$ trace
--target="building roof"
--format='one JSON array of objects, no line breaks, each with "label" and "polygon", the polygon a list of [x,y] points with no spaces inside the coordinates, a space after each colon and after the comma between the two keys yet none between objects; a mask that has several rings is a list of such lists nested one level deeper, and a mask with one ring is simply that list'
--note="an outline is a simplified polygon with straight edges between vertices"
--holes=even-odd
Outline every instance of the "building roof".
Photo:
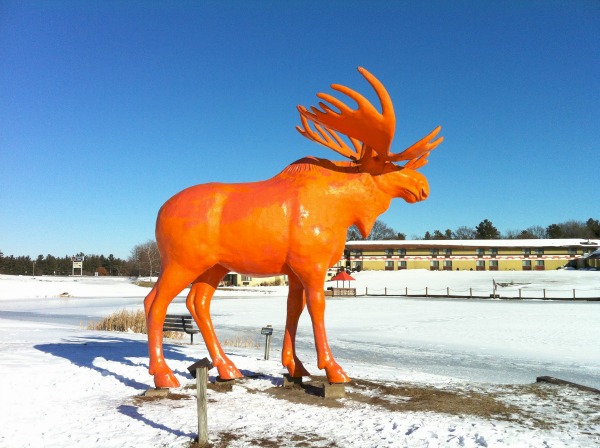
[{"label": "building roof", "polygon": [[346,247],[350,248],[354,247],[389,248],[395,247],[412,248],[428,248],[432,247],[441,248],[474,248],[525,247],[572,247],[596,249],[600,246],[600,239],[579,239],[573,238],[571,239],[505,239],[465,240],[366,240],[350,241],[346,242]]}]

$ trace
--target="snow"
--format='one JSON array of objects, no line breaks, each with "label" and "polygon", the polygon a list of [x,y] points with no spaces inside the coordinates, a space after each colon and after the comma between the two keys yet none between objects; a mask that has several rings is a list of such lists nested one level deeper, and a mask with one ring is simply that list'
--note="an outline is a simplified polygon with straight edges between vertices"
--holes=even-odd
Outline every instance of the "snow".
[{"label": "snow", "polygon": [[368,240],[348,241],[346,246],[374,246],[378,247],[385,246],[389,246],[393,247],[398,245],[408,247],[430,246],[449,247],[530,247],[571,247],[589,246],[594,248],[600,245],[600,241],[596,239],[593,240],[587,239],[568,238],[570,239],[501,239],[446,240]]},{"label": "snow", "polygon": [[[600,301],[488,300],[377,296],[327,299],[326,324],[332,353],[352,378],[347,398],[328,400],[301,391],[283,392],[279,356],[285,320],[286,287],[219,289],[212,304],[213,320],[221,341],[238,336],[251,337],[261,344],[260,328],[269,323],[275,328],[268,362],[263,359],[263,348],[225,347],[226,352],[247,377],[233,385],[231,391],[208,390],[209,436],[213,446],[464,447],[498,446],[553,447],[600,446],[600,395],[572,388],[535,383],[536,376],[549,375],[600,389]],[[172,341],[166,344],[166,359],[183,385],[170,398],[150,399],[140,396],[153,385],[149,372],[145,335],[85,330],[88,322],[122,309],[140,309],[148,290],[122,278],[0,276],[0,373],[5,381],[0,410],[0,447],[145,447],[150,446],[187,447],[197,433],[195,394],[186,367],[208,355],[203,345]],[[472,288],[492,293],[493,280],[513,288],[569,290],[586,290],[589,297],[600,297],[600,273],[571,271],[533,272],[449,272],[405,271],[354,273],[357,289],[382,290]],[[297,352],[317,383],[323,373],[317,369],[310,321],[304,312],[299,324]],[[185,312],[185,291],[170,305],[169,312]]]}]

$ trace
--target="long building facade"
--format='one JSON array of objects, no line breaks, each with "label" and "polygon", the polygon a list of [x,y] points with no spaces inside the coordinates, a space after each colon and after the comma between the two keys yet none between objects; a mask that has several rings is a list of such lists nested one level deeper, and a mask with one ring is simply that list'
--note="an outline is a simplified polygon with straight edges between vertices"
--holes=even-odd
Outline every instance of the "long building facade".
[{"label": "long building facade", "polygon": [[599,259],[588,256],[600,247],[600,240],[572,239],[507,239],[503,240],[392,240],[370,241],[348,241],[346,245],[343,258],[338,262],[338,267],[353,270],[399,270],[406,269],[495,271],[500,270],[550,270],[568,266],[579,268],[600,268]]}]

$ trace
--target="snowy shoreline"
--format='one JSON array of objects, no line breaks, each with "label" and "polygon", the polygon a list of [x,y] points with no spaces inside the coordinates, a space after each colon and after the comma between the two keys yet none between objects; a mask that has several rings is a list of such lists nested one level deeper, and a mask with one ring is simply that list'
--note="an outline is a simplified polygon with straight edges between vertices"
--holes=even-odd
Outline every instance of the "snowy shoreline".
[{"label": "snowy shoreline", "polygon": [[[350,397],[338,400],[333,408],[318,398],[302,398],[299,402],[279,395],[282,370],[279,360],[284,325],[287,287],[218,291],[210,309],[220,341],[237,336],[254,337],[261,346],[260,327],[272,323],[274,331],[270,361],[262,360],[262,348],[225,347],[226,352],[244,373],[251,376],[226,393],[209,390],[209,437],[216,446],[295,446],[300,441],[305,446],[431,446],[525,446],[538,447],[597,446],[600,442],[600,396],[570,388],[535,384],[536,376],[552,376],[600,388],[600,352],[594,342],[600,340],[600,311],[598,302],[383,297],[379,296],[327,299],[326,323],[333,354],[354,380]],[[8,381],[0,411],[0,447],[93,446],[104,447],[187,446],[195,435],[195,404],[187,367],[208,354],[203,344],[188,345],[171,341],[165,345],[167,361],[184,387],[175,391],[184,399],[145,401],[138,397],[151,386],[145,335],[91,331],[82,329],[81,318],[97,319],[120,309],[140,310],[149,288],[133,285],[129,279],[84,277],[40,278],[0,276],[0,373]],[[356,274],[358,288],[377,284],[393,288],[449,285],[458,288],[469,283],[476,287],[492,289],[492,276],[479,273],[389,273],[363,272]],[[555,271],[546,273],[494,273],[495,281],[526,283],[532,287],[595,289],[600,287],[600,274]],[[305,312],[300,319],[297,341],[298,354],[313,375],[324,375],[317,367],[311,325]],[[494,409],[508,407],[509,414],[480,414],[467,404],[475,399],[491,403]],[[185,312],[185,290],[169,306],[169,313]],[[446,411],[445,400],[457,400],[457,411]]]}]

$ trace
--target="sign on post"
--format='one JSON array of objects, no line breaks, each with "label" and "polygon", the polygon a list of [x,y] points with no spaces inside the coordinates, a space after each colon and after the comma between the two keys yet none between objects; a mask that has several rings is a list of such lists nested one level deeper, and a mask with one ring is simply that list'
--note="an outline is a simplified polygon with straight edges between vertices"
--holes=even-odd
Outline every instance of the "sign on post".
[{"label": "sign on post", "polygon": [[270,343],[270,339],[273,332],[273,329],[271,325],[267,325],[267,326],[262,328],[261,330],[261,334],[266,336],[265,346],[265,350],[264,359],[267,360],[269,359]]},{"label": "sign on post", "polygon": [[74,277],[75,273],[75,269],[79,269],[80,270],[80,274],[78,275],[82,276],[83,270],[83,266],[84,256],[72,256],[71,258],[73,263],[72,270],[72,274]]}]

